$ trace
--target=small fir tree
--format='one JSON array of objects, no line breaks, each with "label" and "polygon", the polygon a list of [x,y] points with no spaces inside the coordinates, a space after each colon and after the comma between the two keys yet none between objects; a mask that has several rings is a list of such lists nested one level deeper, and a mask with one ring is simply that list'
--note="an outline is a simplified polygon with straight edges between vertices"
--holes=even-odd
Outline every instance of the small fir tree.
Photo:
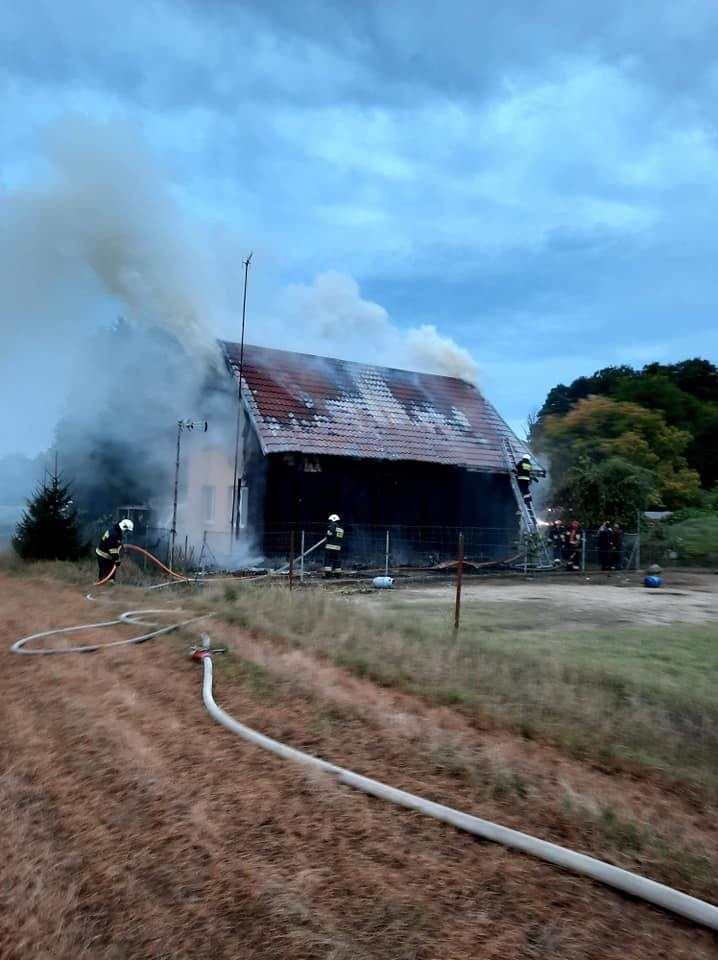
[{"label": "small fir tree", "polygon": [[77,512],[73,505],[69,484],[63,483],[56,469],[54,473],[46,480],[28,503],[27,508],[17,527],[12,543],[15,550],[25,560],[77,560],[83,551],[77,520]]}]

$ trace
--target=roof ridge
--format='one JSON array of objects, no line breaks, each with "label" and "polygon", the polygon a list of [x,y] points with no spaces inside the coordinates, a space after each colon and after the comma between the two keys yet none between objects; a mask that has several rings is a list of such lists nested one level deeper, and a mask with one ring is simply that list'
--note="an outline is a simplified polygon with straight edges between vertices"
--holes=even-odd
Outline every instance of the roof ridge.
[{"label": "roof ridge", "polygon": [[[301,357],[341,364],[350,365],[354,367],[362,367],[372,370],[383,370],[415,376],[430,377],[445,380],[457,381],[464,384],[480,393],[480,389],[477,384],[459,377],[443,374],[413,370],[409,368],[389,366],[325,355],[309,353],[277,347],[270,347],[257,344],[250,344],[245,342],[244,347],[245,355],[247,350],[255,350],[272,351],[290,356]],[[240,351],[241,343],[234,341],[219,339],[218,342],[227,356],[227,347],[232,347]]]}]

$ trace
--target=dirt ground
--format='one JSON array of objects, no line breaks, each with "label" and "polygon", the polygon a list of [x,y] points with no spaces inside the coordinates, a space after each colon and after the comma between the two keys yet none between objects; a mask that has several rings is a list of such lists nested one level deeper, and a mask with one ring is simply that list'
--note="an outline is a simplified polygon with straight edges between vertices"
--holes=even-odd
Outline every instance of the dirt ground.
[{"label": "dirt ground", "polygon": [[[641,626],[671,623],[718,624],[718,573],[683,571],[667,571],[662,574],[662,587],[655,589],[643,587],[643,574],[619,572],[615,573],[555,574],[503,577],[478,576],[465,578],[462,585],[462,599],[489,602],[524,603],[538,602],[556,612],[564,624]],[[456,586],[452,583],[434,583],[402,585],[401,593],[392,594],[407,603],[431,600],[452,601]]]},{"label": "dirt ground", "polygon": [[[92,654],[37,657],[6,654],[0,678],[3,723],[0,750],[0,957],[9,960],[187,960],[191,958],[461,960],[472,958],[623,958],[718,958],[718,938],[692,924],[541,862],[351,791],[254,748],[215,724],[201,704],[200,667],[185,656],[201,627],[139,645],[111,648]],[[708,801],[620,771],[589,768],[545,746],[490,729],[478,730],[449,708],[431,708],[407,695],[373,685],[300,651],[208,621],[213,640],[227,642],[241,659],[217,663],[216,699],[234,717],[290,744],[400,787],[654,876],[651,863],[617,846],[606,852],[587,818],[571,814],[612,798],[625,809],[686,839],[694,849],[718,850],[717,809]],[[30,632],[109,618],[108,608],[90,604],[75,586],[0,576],[0,642],[5,648]],[[715,616],[715,587],[708,574],[691,585],[675,583],[683,617]],[[672,618],[678,604],[619,586],[605,586],[619,609]],[[496,592],[491,598],[531,602],[536,583],[480,582],[466,589]],[[468,753],[493,776],[470,787],[453,769],[449,758]],[[157,599],[119,586],[113,596],[118,610],[157,605]],[[494,790],[497,770],[525,785],[519,792]],[[92,631],[77,637],[88,643],[109,634]],[[130,628],[114,628],[110,638],[133,634]]]}]

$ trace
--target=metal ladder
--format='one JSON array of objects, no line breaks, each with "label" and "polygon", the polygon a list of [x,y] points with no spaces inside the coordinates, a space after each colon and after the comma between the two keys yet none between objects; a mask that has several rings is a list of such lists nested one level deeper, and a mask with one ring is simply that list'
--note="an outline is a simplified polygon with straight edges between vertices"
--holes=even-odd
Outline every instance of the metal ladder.
[{"label": "metal ladder", "polygon": [[521,518],[521,532],[524,545],[524,560],[522,564],[523,568],[542,569],[553,569],[554,566],[547,542],[541,534],[532,503],[527,503],[524,499],[517,478],[515,470],[517,459],[511,441],[508,437],[503,437],[502,441],[505,464]]}]

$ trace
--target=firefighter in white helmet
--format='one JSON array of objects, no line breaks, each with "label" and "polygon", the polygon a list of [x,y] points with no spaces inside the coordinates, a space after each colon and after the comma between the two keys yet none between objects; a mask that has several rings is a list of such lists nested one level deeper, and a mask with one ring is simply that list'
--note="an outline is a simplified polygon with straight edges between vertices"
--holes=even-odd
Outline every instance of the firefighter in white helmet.
[{"label": "firefighter in white helmet", "polygon": [[344,536],[344,529],[340,525],[340,518],[338,514],[333,513],[329,515],[326,533],[324,574],[325,578],[341,575],[341,553]]},{"label": "firefighter in white helmet", "polygon": [[113,584],[117,570],[121,563],[121,553],[124,534],[133,532],[134,526],[130,519],[124,518],[109,528],[105,530],[96,549],[96,554],[98,562],[98,582],[107,579],[108,586]]}]

